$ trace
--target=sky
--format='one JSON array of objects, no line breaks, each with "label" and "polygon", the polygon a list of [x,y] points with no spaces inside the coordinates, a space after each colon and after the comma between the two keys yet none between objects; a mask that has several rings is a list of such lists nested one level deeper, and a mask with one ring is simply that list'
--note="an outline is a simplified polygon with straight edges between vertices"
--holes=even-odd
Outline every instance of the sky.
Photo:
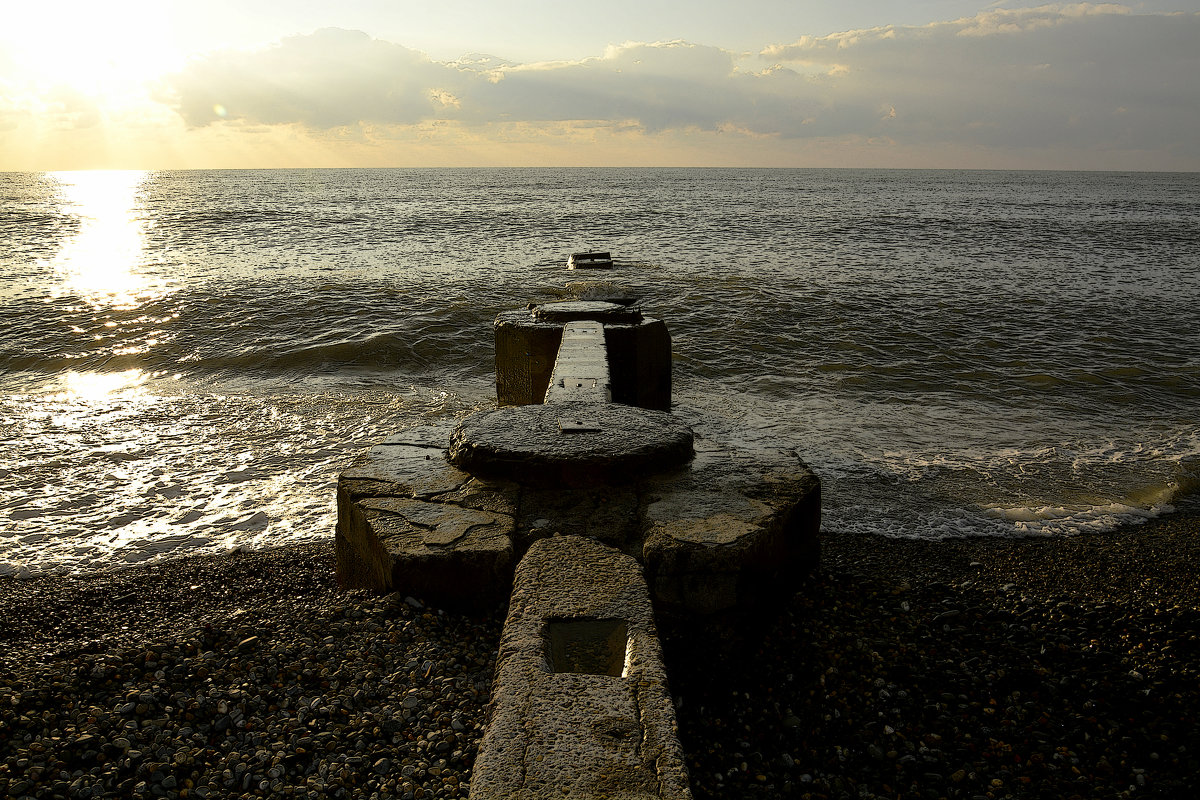
[{"label": "sky", "polygon": [[71,0],[0,1],[0,171],[288,167],[459,166],[690,166],[966,168],[1200,171],[1200,0],[1049,4],[960,0],[596,0],[590,4],[545,0]]}]

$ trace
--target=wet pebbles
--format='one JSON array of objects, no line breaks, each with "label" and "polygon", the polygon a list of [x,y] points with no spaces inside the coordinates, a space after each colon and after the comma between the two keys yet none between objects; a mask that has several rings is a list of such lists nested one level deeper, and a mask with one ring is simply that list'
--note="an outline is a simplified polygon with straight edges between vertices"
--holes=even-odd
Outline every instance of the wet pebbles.
[{"label": "wet pebbles", "polygon": [[479,618],[442,613],[411,598],[342,593],[332,583],[331,547],[323,546],[213,559],[194,559],[83,580],[59,578],[0,584],[2,669],[0,673],[0,797],[323,797],[466,798],[470,768],[482,727],[500,628],[498,611]]},{"label": "wet pebbles", "polygon": [[711,644],[671,640],[669,669],[697,798],[787,797],[806,798],[1191,798],[1200,793],[1200,531],[1193,515],[1171,518],[1124,531],[1070,540],[911,542],[827,536],[823,574],[777,619],[734,640],[741,657],[714,661]]},{"label": "wet pebbles", "polygon": [[[735,632],[668,630],[667,653],[694,793],[699,798],[1030,798],[1193,797],[1200,780],[1200,534],[1194,513],[1103,536],[1054,541],[920,543],[827,536],[822,571],[797,599],[755,627],[740,621]],[[427,608],[414,599],[339,592],[334,585],[331,547],[316,545],[214,559],[196,558],[79,579],[61,577],[0,581],[0,797],[466,797],[486,707],[503,608],[474,616]]]}]

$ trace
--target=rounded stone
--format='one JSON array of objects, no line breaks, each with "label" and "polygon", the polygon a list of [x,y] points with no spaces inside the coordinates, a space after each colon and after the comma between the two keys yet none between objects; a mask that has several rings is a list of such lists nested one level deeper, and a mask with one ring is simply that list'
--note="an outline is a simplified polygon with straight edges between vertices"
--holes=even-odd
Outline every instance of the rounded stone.
[{"label": "rounded stone", "polygon": [[459,424],[452,437],[448,457],[455,467],[475,474],[507,478],[533,485],[585,485],[616,483],[684,464],[693,456],[693,431],[666,412],[618,404],[568,402],[555,404],[508,407],[472,415]]}]

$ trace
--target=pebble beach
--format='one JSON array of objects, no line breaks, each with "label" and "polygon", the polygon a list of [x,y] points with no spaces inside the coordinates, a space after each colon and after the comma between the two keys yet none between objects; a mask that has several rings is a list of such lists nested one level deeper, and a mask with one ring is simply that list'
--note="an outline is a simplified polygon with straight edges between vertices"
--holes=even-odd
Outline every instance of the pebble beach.
[{"label": "pebble beach", "polygon": [[[1200,787],[1200,511],[1193,506],[1144,525],[1072,538],[921,541],[825,534],[822,567],[796,599],[731,641],[718,643],[683,630],[666,631],[668,666],[696,798],[1042,798],[1193,797]],[[452,798],[468,796],[471,767],[484,723],[504,607],[466,613],[427,607],[419,598],[340,591],[335,584],[332,542],[193,558],[77,577],[57,575],[0,580],[0,797],[265,797]]]}]

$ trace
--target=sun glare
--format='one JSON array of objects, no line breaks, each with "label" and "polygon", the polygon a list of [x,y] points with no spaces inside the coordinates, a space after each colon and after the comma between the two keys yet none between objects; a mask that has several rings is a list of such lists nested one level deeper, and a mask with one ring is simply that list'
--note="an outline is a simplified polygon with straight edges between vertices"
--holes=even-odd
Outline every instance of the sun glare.
[{"label": "sun glare", "polygon": [[60,378],[66,395],[80,399],[86,402],[98,402],[111,395],[137,388],[146,381],[147,375],[139,369],[134,369],[116,373],[68,372]]},{"label": "sun glare", "polygon": [[118,305],[134,304],[138,293],[149,285],[139,272],[144,248],[144,222],[138,213],[138,192],[146,176],[144,171],[86,171],[53,173],[58,182],[64,211],[79,217],[79,227],[76,233],[65,241],[51,264],[67,288],[95,300],[104,298],[106,302]]},{"label": "sun glare", "polygon": [[175,45],[167,12],[157,3],[140,0],[116,0],[101,3],[41,3],[13,4],[5,13],[6,38],[12,60],[19,68],[30,91],[41,96],[44,102],[52,102],[65,91],[78,94],[102,104],[106,108],[116,109],[144,101],[148,92],[148,82],[181,65],[182,57]]}]

